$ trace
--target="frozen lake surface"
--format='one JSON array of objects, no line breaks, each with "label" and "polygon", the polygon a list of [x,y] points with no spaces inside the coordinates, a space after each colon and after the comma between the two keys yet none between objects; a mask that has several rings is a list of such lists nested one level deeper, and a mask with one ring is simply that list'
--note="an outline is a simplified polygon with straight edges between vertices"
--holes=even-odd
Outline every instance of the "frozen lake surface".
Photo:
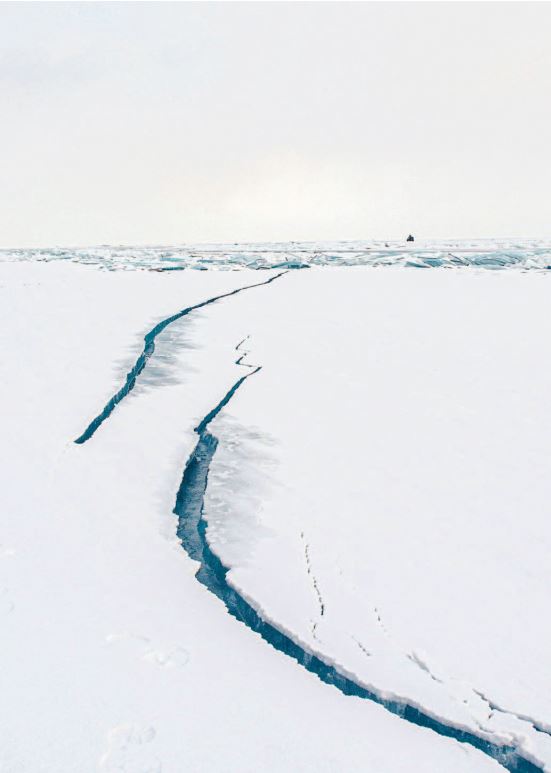
[{"label": "frozen lake surface", "polygon": [[[549,591],[551,412],[547,406],[551,375],[544,354],[551,331],[544,243],[500,243],[484,253],[479,242],[455,246],[456,270],[416,271],[404,266],[440,259],[451,244],[416,247],[303,245],[295,252],[312,270],[292,271],[291,244],[255,253],[252,246],[162,250],[5,251],[0,266],[4,482],[0,554],[1,656],[4,663],[0,771],[158,773],[190,771],[430,771],[551,770],[551,704]],[[215,251],[214,267],[233,271],[156,271],[127,269],[203,268]],[[497,255],[506,253],[524,257],[499,264]],[[333,248],[335,262],[363,265],[326,267]]]}]

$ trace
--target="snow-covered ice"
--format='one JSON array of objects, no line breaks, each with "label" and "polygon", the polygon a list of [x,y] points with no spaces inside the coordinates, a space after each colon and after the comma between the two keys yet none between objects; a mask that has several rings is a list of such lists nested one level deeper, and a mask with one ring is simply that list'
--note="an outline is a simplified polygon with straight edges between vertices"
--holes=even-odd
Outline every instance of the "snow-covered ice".
[{"label": "snow-covered ice", "polygon": [[250,360],[263,366],[211,428],[221,442],[211,466],[206,509],[209,542],[229,568],[229,581],[268,617],[327,660],[385,696],[404,699],[449,722],[495,740],[514,743],[534,762],[551,764],[551,682],[548,664],[550,637],[547,591],[550,581],[551,526],[548,517],[551,420],[547,399],[551,378],[544,354],[551,327],[548,311],[548,283],[539,275],[428,272],[378,272],[367,269],[340,270],[286,276],[284,289],[251,325]]},{"label": "snow-covered ice", "polygon": [[551,372],[546,363],[548,280],[543,273],[354,268],[293,270],[278,279],[200,308],[164,329],[135,385],[85,444],[73,443],[121,387],[155,324],[187,307],[274,276],[276,271],[193,272],[103,271],[67,262],[0,264],[3,513],[0,546],[1,685],[0,770],[18,773],[236,771],[497,771],[503,767],[481,751],[400,718],[374,702],[344,695],[277,650],[227,613],[223,604],[194,578],[197,567],[177,540],[174,504],[186,462],[198,439],[195,428],[253,364],[263,368],[245,381],[208,427],[220,442],[210,466],[204,513],[209,544],[230,570],[227,580],[278,630],[377,695],[421,708],[427,715],[498,745],[512,746],[542,769],[551,769],[549,646],[550,628],[546,605],[551,527],[547,517],[550,414],[545,403]]}]

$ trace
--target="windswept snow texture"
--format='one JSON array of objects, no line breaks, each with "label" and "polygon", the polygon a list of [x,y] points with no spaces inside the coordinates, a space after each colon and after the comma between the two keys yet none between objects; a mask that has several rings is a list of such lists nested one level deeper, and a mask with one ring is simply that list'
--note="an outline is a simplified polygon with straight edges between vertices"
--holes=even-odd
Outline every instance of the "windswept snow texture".
[{"label": "windswept snow texture", "polygon": [[19,249],[0,250],[0,261],[68,261],[96,265],[109,270],[146,269],[160,271],[177,271],[188,268],[202,270],[229,270],[241,268],[262,269],[277,269],[283,267],[291,269],[307,268],[311,266],[356,266],[432,268],[436,267],[457,268],[511,269],[547,271],[551,266],[551,241],[540,239],[500,239],[452,240],[423,240],[412,243],[376,240],[328,242],[285,242],[187,245],[181,246],[115,247]]}]

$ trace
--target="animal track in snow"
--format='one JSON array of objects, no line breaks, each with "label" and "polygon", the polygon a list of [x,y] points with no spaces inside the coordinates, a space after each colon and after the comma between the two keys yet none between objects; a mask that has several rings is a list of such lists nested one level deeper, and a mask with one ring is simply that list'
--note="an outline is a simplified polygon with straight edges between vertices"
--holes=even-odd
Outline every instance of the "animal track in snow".
[{"label": "animal track in snow", "polygon": [[363,643],[356,639],[357,638],[352,637],[355,642],[360,650],[363,652],[366,657],[371,657],[372,653],[363,645]]},{"label": "animal track in snow", "polygon": [[311,633],[314,638],[319,641],[316,631],[320,620],[322,619],[325,613],[325,604],[318,585],[317,579],[312,570],[310,555],[310,547],[305,539],[304,532],[300,532],[300,537],[304,544],[304,552],[308,577],[309,576],[311,578],[313,589],[316,595],[319,607],[319,620],[312,623]]}]

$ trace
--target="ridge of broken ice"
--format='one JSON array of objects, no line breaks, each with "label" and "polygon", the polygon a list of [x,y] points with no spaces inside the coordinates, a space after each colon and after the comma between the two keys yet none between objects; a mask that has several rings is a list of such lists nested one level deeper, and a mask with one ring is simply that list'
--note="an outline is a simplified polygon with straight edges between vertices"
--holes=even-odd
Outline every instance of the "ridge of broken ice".
[{"label": "ridge of broken ice", "polygon": [[551,269],[551,239],[495,239],[451,240],[425,240],[407,245],[403,242],[374,240],[319,242],[278,242],[219,244],[195,244],[175,246],[114,246],[30,248],[6,249],[0,250],[0,262],[27,261],[68,261],[97,266],[107,270],[152,270],[165,271],[189,269],[201,270],[264,269],[284,268],[297,269],[313,266],[401,266],[417,268],[465,268],[534,270],[545,271]]}]

